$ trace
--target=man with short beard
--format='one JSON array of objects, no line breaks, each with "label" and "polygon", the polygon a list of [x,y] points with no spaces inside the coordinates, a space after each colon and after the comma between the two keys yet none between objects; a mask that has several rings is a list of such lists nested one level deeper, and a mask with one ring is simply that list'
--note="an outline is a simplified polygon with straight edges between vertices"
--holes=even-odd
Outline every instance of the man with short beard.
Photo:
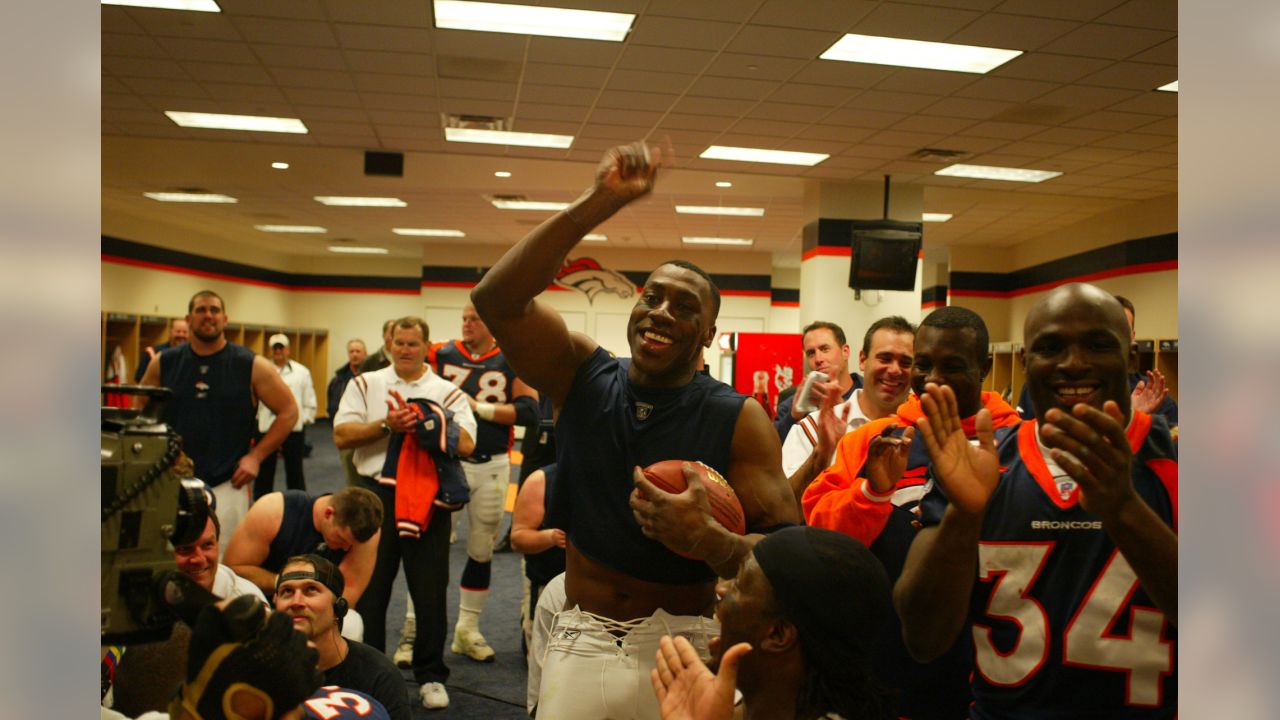
[{"label": "man with short beard", "polygon": [[[194,460],[194,475],[212,488],[221,525],[220,547],[225,550],[226,544],[249,507],[252,487],[263,460],[275,452],[287,438],[299,416],[298,406],[286,384],[271,362],[245,347],[229,342],[224,333],[229,318],[222,297],[211,290],[202,290],[191,297],[187,321],[192,333],[188,343],[163,351],[149,366],[140,384],[170,388],[174,395],[164,409],[163,421],[182,437],[183,451]],[[275,419],[255,445],[253,441],[259,401],[275,414]]]},{"label": "man with short beard", "polygon": [[[848,366],[851,354],[844,330],[837,324],[825,321],[814,321],[802,329],[802,347],[805,367],[810,371],[823,372],[828,378],[827,382],[815,381],[812,398],[824,398],[832,387],[838,387],[844,400],[849,400],[856,389],[862,387],[863,381],[859,373],[850,373]],[[785,441],[792,427],[806,416],[806,412],[795,407],[796,396],[792,394],[785,398],[780,398],[777,404],[774,423],[780,439]]]},{"label": "man with short beard", "polygon": [[394,720],[410,720],[411,714],[405,683],[398,670],[384,654],[362,643],[341,636],[341,621],[349,608],[343,597],[343,576],[334,564],[315,554],[291,557],[278,577],[274,600],[276,610],[292,617],[294,628],[304,633],[319,653],[318,669],[324,674],[324,684],[354,689],[366,693],[381,702]]}]

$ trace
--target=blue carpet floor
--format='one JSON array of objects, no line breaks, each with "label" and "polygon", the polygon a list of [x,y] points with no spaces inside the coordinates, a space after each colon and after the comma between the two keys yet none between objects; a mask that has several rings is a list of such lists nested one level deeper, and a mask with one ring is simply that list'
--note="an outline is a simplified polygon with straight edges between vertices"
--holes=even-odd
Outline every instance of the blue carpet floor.
[{"label": "blue carpet floor", "polygon": [[[520,556],[512,552],[494,555],[490,596],[481,621],[481,630],[496,653],[495,662],[482,664],[450,652],[446,643],[445,656],[452,673],[447,688],[451,701],[447,709],[428,711],[418,701],[418,687],[408,670],[402,671],[415,713],[413,718],[502,719],[528,718],[525,709],[527,670],[521,647],[519,616],[521,589]],[[332,438],[331,426],[322,421],[307,430],[314,451],[303,461],[308,491],[314,494],[337,491],[345,486],[345,479]],[[452,545],[450,555],[450,584],[448,592],[449,636],[457,617],[459,577],[467,559],[465,544],[467,521],[465,510],[461,515],[457,530],[459,541]],[[402,571],[396,582],[387,620],[389,653],[393,652],[404,620],[407,593]],[[277,470],[276,489],[282,489],[284,481],[281,468]],[[510,522],[509,512],[502,522],[502,533],[506,532]]]}]

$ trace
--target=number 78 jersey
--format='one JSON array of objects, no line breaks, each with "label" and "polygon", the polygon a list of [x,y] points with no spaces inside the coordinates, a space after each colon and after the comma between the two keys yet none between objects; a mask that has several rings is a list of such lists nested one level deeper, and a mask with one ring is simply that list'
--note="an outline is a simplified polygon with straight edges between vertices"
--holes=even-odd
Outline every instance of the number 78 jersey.
[{"label": "number 78 jersey", "polygon": [[[507,363],[500,349],[496,347],[480,355],[472,356],[458,339],[435,348],[432,363],[443,378],[453,383],[478,402],[485,403],[502,404],[510,402],[510,395],[516,375]],[[513,442],[513,428],[477,418],[477,433],[475,455],[503,455],[509,451]]]},{"label": "number 78 jersey", "polygon": [[[1176,630],[1142,588],[1132,567],[1111,541],[1098,518],[1079,507],[1079,489],[1069,477],[1054,478],[1040,452],[1035,421],[1027,421],[1000,438],[998,450],[1004,472],[988,506],[979,545],[979,563],[970,608],[975,654],[972,718],[1172,718],[1177,715]],[[1127,432],[1133,452],[1132,475],[1137,494],[1176,532],[1177,478],[1176,451],[1164,421],[1138,412]],[[923,524],[939,523],[946,500],[937,487],[921,502]]]}]

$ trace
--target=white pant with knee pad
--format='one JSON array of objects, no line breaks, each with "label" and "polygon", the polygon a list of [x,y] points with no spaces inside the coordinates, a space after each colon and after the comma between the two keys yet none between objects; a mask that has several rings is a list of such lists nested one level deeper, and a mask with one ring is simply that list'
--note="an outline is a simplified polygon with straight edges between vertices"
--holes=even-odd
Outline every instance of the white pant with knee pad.
[{"label": "white pant with knee pad", "polygon": [[220,526],[219,537],[219,555],[220,559],[236,529],[248,510],[251,503],[253,481],[239,488],[235,488],[230,479],[212,488],[212,492],[215,498],[217,518]]},{"label": "white pant with knee pad", "polygon": [[[544,590],[535,619],[533,652],[541,651],[540,682],[537,696],[529,701],[537,703],[538,717],[571,720],[660,720],[660,708],[650,680],[650,671],[655,668],[659,639],[664,635],[684,635],[705,661],[709,659],[708,641],[719,633],[718,623],[712,618],[697,616],[675,616],[660,610],[650,617],[624,622],[615,621],[583,611],[576,606],[555,613],[544,641],[539,639],[545,599],[547,610],[555,606],[557,592],[552,589],[557,580],[562,585],[558,595],[562,598],[563,574]],[[530,677],[532,683],[534,672],[531,662]]]},{"label": "white pant with knee pad", "polygon": [[470,490],[470,500],[467,505],[468,521],[467,553],[470,558],[478,562],[490,562],[504,510],[507,488],[510,483],[510,461],[508,455],[503,454],[483,463],[461,462]]}]

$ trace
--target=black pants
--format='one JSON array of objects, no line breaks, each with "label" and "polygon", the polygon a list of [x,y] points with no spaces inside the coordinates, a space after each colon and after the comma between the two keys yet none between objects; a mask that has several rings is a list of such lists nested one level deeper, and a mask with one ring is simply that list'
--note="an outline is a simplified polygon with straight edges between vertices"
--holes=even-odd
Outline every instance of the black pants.
[{"label": "black pants", "polygon": [[393,584],[403,560],[407,585],[416,616],[416,636],[413,649],[413,672],[417,683],[446,682],[450,671],[444,661],[444,649],[447,636],[446,592],[449,585],[449,537],[451,529],[450,513],[436,507],[426,529],[418,539],[400,537],[396,526],[395,487],[380,484],[368,477],[360,477],[360,485],[374,491],[383,502],[384,518],[378,547],[376,564],[368,586],[356,607],[365,622],[364,642],[380,651],[386,650],[386,615],[391,597]]},{"label": "black pants", "polygon": [[[303,471],[304,443],[305,434],[303,430],[289,433],[281,446],[278,454],[283,454],[287,488],[292,489],[307,490]],[[277,462],[277,452],[273,453],[261,462],[258,475],[254,482],[253,497],[255,501],[264,495],[274,491],[274,479]],[[262,436],[258,435],[259,443]]]}]

